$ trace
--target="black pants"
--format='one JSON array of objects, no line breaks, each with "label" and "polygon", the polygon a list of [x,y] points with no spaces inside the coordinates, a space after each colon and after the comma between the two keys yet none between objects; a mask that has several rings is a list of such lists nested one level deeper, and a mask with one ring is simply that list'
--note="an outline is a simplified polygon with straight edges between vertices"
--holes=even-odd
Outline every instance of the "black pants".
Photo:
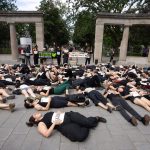
[{"label": "black pants", "polygon": [[38,63],[39,55],[38,54],[34,54],[34,65],[38,65]]},{"label": "black pants", "polygon": [[57,57],[57,61],[58,65],[59,66],[61,62],[61,57]]},{"label": "black pants", "polygon": [[100,103],[100,102],[104,104],[105,106],[108,102],[107,99],[100,93],[98,91],[94,90],[90,92],[86,95],[93,101],[93,102],[95,105],[99,105],[97,104]]},{"label": "black pants", "polygon": [[113,105],[116,106],[121,106],[119,111],[124,118],[128,121],[132,120],[131,119],[131,118],[127,112],[125,111],[127,111],[137,119],[140,121],[142,120],[142,117],[128,104],[124,99],[119,96],[118,97],[114,97],[111,99],[110,99]]},{"label": "black pants", "polygon": [[112,54],[110,57],[110,63],[112,61],[114,56]]},{"label": "black pants", "polygon": [[90,62],[91,58],[86,58],[85,63],[85,65],[90,64]]},{"label": "black pants", "polygon": [[49,85],[50,87],[51,84],[49,80],[45,79],[41,79],[39,78],[40,79],[35,79],[34,81],[27,79],[25,82],[26,84],[38,86],[43,85]]},{"label": "black pants", "polygon": [[64,57],[63,60],[63,64],[66,64],[64,63],[68,64],[68,57]]},{"label": "black pants", "polygon": [[65,136],[68,138],[72,141],[79,141],[79,142],[83,141],[87,138],[89,133],[89,129],[96,127],[98,125],[98,121],[97,121],[96,117],[86,117],[77,112],[71,112],[73,111],[69,112],[68,112],[65,114],[64,123],[60,125],[57,129],[59,131]]},{"label": "black pants", "polygon": [[31,66],[30,60],[30,56],[25,56],[25,63],[26,65],[30,65]]}]

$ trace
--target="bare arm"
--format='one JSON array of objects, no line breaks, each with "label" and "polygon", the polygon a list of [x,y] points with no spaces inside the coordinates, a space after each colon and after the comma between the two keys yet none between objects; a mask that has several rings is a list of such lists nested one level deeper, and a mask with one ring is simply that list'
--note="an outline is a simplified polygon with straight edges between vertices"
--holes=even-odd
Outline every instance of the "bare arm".
[{"label": "bare arm", "polygon": [[38,126],[38,132],[45,137],[49,137],[52,133],[55,126],[55,123],[52,124],[48,130],[46,126],[43,122],[40,122]]},{"label": "bare arm", "polygon": [[49,97],[49,100],[46,106],[47,107],[44,107],[38,104],[34,106],[36,107],[34,107],[35,109],[41,111],[39,110],[44,111],[45,111],[49,110],[51,99],[51,97]]},{"label": "bare arm", "polygon": [[48,89],[46,93],[42,92],[40,92],[40,95],[45,96],[49,96],[49,91]]}]

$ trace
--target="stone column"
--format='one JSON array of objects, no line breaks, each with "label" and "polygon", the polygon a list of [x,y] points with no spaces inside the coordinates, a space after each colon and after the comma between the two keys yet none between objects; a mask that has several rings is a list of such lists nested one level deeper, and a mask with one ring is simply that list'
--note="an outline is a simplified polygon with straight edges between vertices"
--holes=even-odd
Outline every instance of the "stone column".
[{"label": "stone column", "polygon": [[148,60],[149,64],[150,62],[150,47],[148,47],[149,49]]},{"label": "stone column", "polygon": [[43,22],[39,23],[35,23],[36,27],[36,44],[38,45],[38,49],[39,51],[43,51],[44,45],[44,27]]},{"label": "stone column", "polygon": [[12,59],[15,60],[19,59],[18,58],[18,51],[16,37],[16,31],[15,24],[14,23],[10,23],[10,35],[11,49]]},{"label": "stone column", "polygon": [[129,26],[125,25],[124,28],[123,35],[120,48],[119,61],[126,61],[127,53],[128,44],[129,32]]},{"label": "stone column", "polygon": [[98,59],[98,62],[101,62],[102,54],[103,39],[104,28],[104,24],[98,24],[97,22],[96,26],[95,37],[95,44],[94,57],[94,61],[95,63]]}]

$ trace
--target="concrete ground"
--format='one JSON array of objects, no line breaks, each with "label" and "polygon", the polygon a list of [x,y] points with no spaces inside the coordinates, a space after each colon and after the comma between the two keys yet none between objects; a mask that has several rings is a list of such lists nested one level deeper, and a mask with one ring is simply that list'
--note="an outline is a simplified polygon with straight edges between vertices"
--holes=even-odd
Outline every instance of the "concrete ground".
[{"label": "concrete ground", "polygon": [[[89,136],[86,141],[80,143],[78,142],[71,142],[57,131],[53,132],[52,136],[48,138],[42,137],[37,131],[36,127],[28,128],[25,123],[29,118],[35,111],[34,109],[28,110],[23,107],[24,100],[23,96],[16,96],[16,100],[9,100],[8,102],[16,102],[16,110],[12,113],[8,111],[4,110],[0,110],[0,150],[71,150],[129,150],[150,150],[150,125],[145,126],[140,122],[138,122],[138,126],[136,127],[133,126],[124,119],[118,112],[114,112],[111,114],[101,108],[95,107],[93,103],[90,107],[82,108],[76,108],[70,107],[61,109],[59,110],[66,111],[70,111],[70,110],[79,112],[86,116],[101,116],[107,118],[107,124],[101,123],[95,128],[91,130]],[[146,110],[129,102],[130,105],[139,113],[143,116],[146,113],[150,115]],[[2,59],[2,56],[0,54],[0,63],[15,63],[10,60]],[[59,109],[52,109],[50,111],[56,111]],[[72,89],[70,93],[75,93]],[[45,112],[41,112],[44,114]]]}]

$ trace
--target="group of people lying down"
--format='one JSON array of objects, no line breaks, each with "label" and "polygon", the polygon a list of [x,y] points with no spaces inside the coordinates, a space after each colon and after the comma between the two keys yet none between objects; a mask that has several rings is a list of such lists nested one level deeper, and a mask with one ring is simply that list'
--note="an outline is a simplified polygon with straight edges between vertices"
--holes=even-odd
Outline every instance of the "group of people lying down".
[{"label": "group of people lying down", "polygon": [[[69,66],[67,63],[63,66],[47,65],[33,66],[29,67],[24,64],[18,64],[14,65],[2,64],[0,68],[0,109],[5,109],[13,112],[15,108],[15,103],[8,103],[8,99],[14,99],[16,95],[24,95],[24,107],[28,109],[33,108],[39,112],[34,113],[26,124],[29,126],[37,125],[38,132],[47,137],[51,136],[54,129],[56,129],[72,141],[84,141],[88,136],[90,128],[95,128],[99,122],[107,123],[106,119],[98,115],[93,117],[86,117],[79,113],[74,111],[66,112],[62,112],[58,111],[54,112],[48,112],[43,116],[39,111],[47,111],[51,108],[76,107],[85,107],[90,106],[92,102],[98,107],[108,111],[110,113],[117,110],[128,122],[134,126],[138,125],[137,119],[145,125],[149,125],[150,117],[148,113],[142,116],[134,109],[130,105],[127,101],[144,108],[149,114],[150,110],[150,68],[140,68],[134,65],[132,66],[114,66],[110,64],[103,64],[87,66]],[[75,94],[70,94],[71,89],[75,89]]]}]

